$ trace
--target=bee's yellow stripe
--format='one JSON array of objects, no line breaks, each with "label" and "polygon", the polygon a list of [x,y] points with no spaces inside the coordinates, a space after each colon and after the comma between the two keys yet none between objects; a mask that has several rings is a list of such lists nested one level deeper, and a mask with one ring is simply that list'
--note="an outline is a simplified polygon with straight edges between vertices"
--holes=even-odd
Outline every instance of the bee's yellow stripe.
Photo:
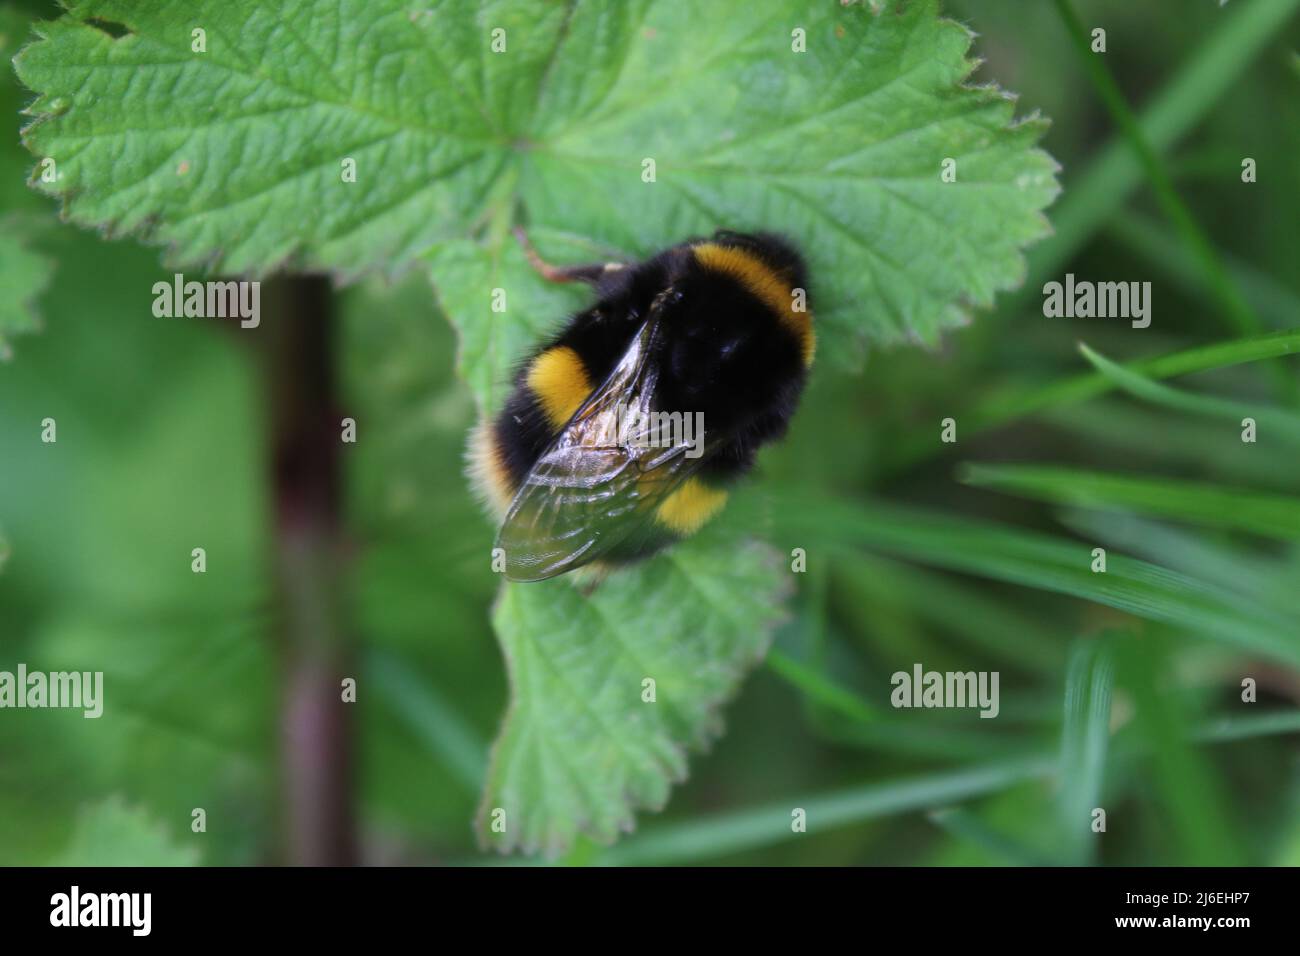
[{"label": "bee's yellow stripe", "polygon": [[793,290],[788,282],[775,270],[747,250],[710,243],[703,243],[693,247],[695,258],[703,267],[735,278],[751,293],[775,312],[782,324],[796,335],[801,345],[805,366],[811,366],[817,341],[812,326],[812,315],[810,311],[795,312]]},{"label": "bee's yellow stripe", "polygon": [[695,532],[724,506],[729,494],[724,490],[712,488],[695,478],[690,478],[660,504],[656,512],[656,521],[680,535],[687,536]]},{"label": "bee's yellow stripe", "polygon": [[593,390],[584,365],[578,354],[569,346],[559,346],[543,352],[533,362],[527,375],[527,385],[540,401],[549,423],[556,428],[564,425]]}]

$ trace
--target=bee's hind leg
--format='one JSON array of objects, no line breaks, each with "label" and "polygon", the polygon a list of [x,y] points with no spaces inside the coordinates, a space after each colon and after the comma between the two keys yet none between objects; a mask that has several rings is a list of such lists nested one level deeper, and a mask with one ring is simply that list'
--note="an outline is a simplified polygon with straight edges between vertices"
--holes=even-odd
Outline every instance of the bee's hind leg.
[{"label": "bee's hind leg", "polygon": [[573,572],[573,585],[584,598],[590,598],[599,585],[603,582],[613,569],[612,565],[599,561],[579,568]]},{"label": "bee's hind leg", "polygon": [[552,265],[543,260],[531,243],[523,227],[515,226],[512,232],[520,243],[531,266],[544,279],[551,282],[562,283],[579,281],[594,285],[598,284],[604,276],[623,267],[623,263],[602,263],[561,267]]}]

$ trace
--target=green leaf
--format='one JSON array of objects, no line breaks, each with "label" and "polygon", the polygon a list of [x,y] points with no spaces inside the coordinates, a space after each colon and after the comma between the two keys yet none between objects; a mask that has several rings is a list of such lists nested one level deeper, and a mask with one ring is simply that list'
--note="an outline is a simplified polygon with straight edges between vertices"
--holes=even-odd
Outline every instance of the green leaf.
[{"label": "green leaf", "polygon": [[1300,499],[1243,488],[1230,488],[1163,477],[1129,476],[1049,466],[971,465],[964,467],[961,479],[969,484],[1016,494],[1035,499],[1081,507],[1126,511],[1170,517],[1202,525],[1241,530],[1268,537],[1289,540],[1300,538]]},{"label": "green leaf", "polygon": [[[606,844],[633,827],[636,808],[660,809],[666,803],[671,785],[687,776],[687,748],[703,748],[721,733],[720,705],[735,693],[741,677],[767,650],[784,596],[780,567],[766,548],[738,548],[711,536],[679,546],[634,572],[612,575],[586,597],[566,579],[504,587],[494,617],[508,665],[513,699],[493,754],[478,824],[481,843],[504,852],[519,849],[557,854],[568,848],[580,832]],[[654,680],[655,702],[643,700],[646,678]],[[497,810],[504,811],[504,833],[492,829]]]},{"label": "green leaf", "polygon": [[21,10],[12,2],[0,3],[0,62],[5,65],[0,70],[0,114],[7,117],[6,135],[0,138],[0,209],[6,212],[40,210],[48,218],[48,203],[29,188],[26,181],[33,165],[31,154],[24,148],[15,132],[23,107],[31,101],[31,96],[8,65],[23,46],[31,40],[31,25],[37,14]]},{"label": "green leaf", "polygon": [[198,864],[200,854],[196,847],[182,845],[168,834],[174,828],[165,826],[141,808],[128,806],[116,796],[85,807],[78,816],[70,843],[49,865],[67,867],[134,866],[193,866]]},{"label": "green leaf", "polygon": [[[477,60],[464,54],[482,45],[468,7],[421,13],[398,0],[297,3],[283,6],[219,0],[181,5],[89,0],[77,4],[60,20],[36,25],[42,40],[26,48],[14,61],[21,80],[38,94],[23,140],[36,155],[56,160],[59,180],[34,186],[62,198],[67,217],[80,224],[168,245],[179,263],[261,274],[287,262],[329,268],[347,275],[383,268],[398,270],[431,242],[459,231],[474,218],[478,201],[500,170],[505,154],[475,79]],[[494,105],[516,101],[511,90],[541,73],[538,52],[523,50],[497,70]],[[509,12],[501,3],[487,17],[510,27],[553,36],[562,17],[554,6]],[[356,160],[356,182],[344,182],[343,160]],[[194,29],[205,30],[205,52],[194,52]],[[126,31],[119,39],[99,27],[107,22]]]},{"label": "green leaf", "polygon": [[[61,198],[72,221],[168,245],[177,261],[232,272],[263,272],[283,264],[329,269],[347,278],[367,271],[398,271],[429,255],[443,303],[463,332],[501,323],[493,365],[468,377],[499,376],[518,352],[513,330],[559,317],[540,306],[516,258],[505,253],[510,222],[567,234],[573,243],[635,256],[715,227],[780,229],[794,236],[811,256],[824,353],[852,357],[867,343],[930,342],[1024,278],[1023,247],[1049,231],[1041,210],[1056,196],[1055,163],[1035,146],[1045,123],[1014,120],[1014,100],[991,85],[969,86],[971,32],[938,14],[938,0],[863,5],[721,2],[687,6],[667,0],[441,3],[424,10],[401,0],[307,0],[281,5],[210,0],[182,5],[81,0],[15,60],[22,81],[38,94],[24,141],[38,156],[55,158],[60,177],[35,186]],[[507,318],[488,312],[489,290],[458,271],[473,257],[476,245],[515,299]],[[956,182],[940,179],[944,159],[955,159]],[[191,30],[205,29],[206,51],[195,53]],[[794,52],[793,30],[805,30],[807,52]],[[356,182],[344,182],[342,163],[356,160]],[[655,182],[641,180],[646,158],[656,161]],[[505,52],[491,50],[494,29],[504,30]]]},{"label": "green leaf", "polygon": [[35,309],[35,302],[48,286],[54,270],[53,261],[29,249],[20,239],[11,220],[0,222],[0,361],[11,356],[10,336],[37,331],[40,325]]},{"label": "green leaf", "polygon": [[[529,265],[519,244],[502,242],[488,246],[467,239],[437,245],[428,254],[430,265],[438,281],[435,288],[439,304],[459,335],[458,371],[470,386],[481,408],[495,412],[508,394],[514,365],[546,331],[581,304],[579,291],[543,281]],[[492,294],[494,289],[506,289],[506,313],[492,312]],[[549,248],[544,231],[534,230],[531,238]]]},{"label": "green leaf", "polygon": [[[10,337],[39,330],[41,322],[35,305],[48,286],[54,270],[54,261],[32,250],[30,243],[33,233],[46,231],[45,216],[34,217],[25,211],[45,204],[26,187],[23,181],[32,165],[31,158],[11,133],[0,139],[0,211],[5,212],[0,218],[0,361],[11,356]],[[0,61],[9,62],[29,34],[31,17],[8,4],[0,5]],[[13,119],[23,103],[30,99],[10,70],[0,68],[0,113]]]}]

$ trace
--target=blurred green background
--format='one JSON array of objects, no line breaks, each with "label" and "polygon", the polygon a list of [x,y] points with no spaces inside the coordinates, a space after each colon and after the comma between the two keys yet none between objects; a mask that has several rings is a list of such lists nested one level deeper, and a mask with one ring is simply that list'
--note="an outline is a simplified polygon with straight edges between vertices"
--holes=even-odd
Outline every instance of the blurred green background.
[{"label": "blurred green background", "polygon": [[[809,566],[769,659],[726,711],[728,732],[659,815],[642,815],[637,834],[609,849],[580,845],[568,862],[796,864],[1292,864],[1300,862],[1300,551],[1287,527],[1237,527],[1235,506],[1198,516],[1183,481],[1211,483],[1284,517],[1300,506],[1296,445],[1267,430],[1245,445],[1235,419],[1070,383],[1092,373],[1076,342],[1123,363],[1295,326],[1300,315],[1300,19],[1259,35],[1223,26],[1266,0],[1076,3],[1082,22],[1107,27],[1109,68],[1155,148],[1157,168],[1206,235],[1225,279],[1219,285],[1159,196],[1089,76],[1053,2],[950,0],[947,11],[976,30],[981,72],[1054,121],[1042,145],[1062,164],[1063,195],[1049,212],[1058,234],[1032,251],[1027,285],[932,352],[907,348],[871,355],[862,374],[816,373],[787,443],[770,451],[738,514],[757,513],[774,545],[834,554]],[[147,290],[168,275],[156,251],[60,225],[52,204],[24,186],[33,161],[17,140],[24,94],[9,69],[0,78],[0,227],[22,229],[57,268],[38,304],[45,330],[14,340],[15,358],[0,366],[0,524],[12,552],[0,578],[0,668],[104,670],[116,719],[92,721],[72,711],[0,712],[0,863],[120,862],[266,863],[280,858],[274,729],[278,680],[273,641],[265,398],[254,351],[211,322],[154,319]],[[498,582],[482,558],[493,534],[463,481],[461,457],[474,402],[452,371],[455,341],[420,275],[391,286],[369,281],[339,293],[341,391],[362,439],[346,450],[349,630],[356,641],[357,827],[363,860],[388,863],[496,862],[476,849],[470,824],[507,687],[487,613]],[[891,711],[888,676],[920,660],[927,669],[1000,671],[1002,716],[989,722],[972,711]],[[1043,318],[1039,289],[1070,270],[1083,279],[1152,281],[1155,322],[1140,332],[1117,320]],[[1297,360],[1279,359],[1212,370],[1173,383],[1184,392],[1297,411]],[[1191,587],[1135,572],[1132,586],[1089,601],[1052,558],[1101,546],[1188,574]],[[30,17],[57,15],[52,4],[0,6],[0,51],[7,62],[25,41]],[[999,490],[959,480],[967,462],[1057,466],[1031,490],[1014,473],[984,474]],[[1143,475],[1155,504],[1087,484],[1081,471]],[[766,826],[766,807],[809,809],[810,833]],[[1105,807],[1108,832],[1095,840],[1062,820]],[[210,554],[207,575],[191,575],[187,555],[200,541]],[[957,419],[959,443],[938,443],[940,419]],[[1236,323],[1224,298],[1238,297],[1256,329]],[[58,419],[58,444],[38,441],[43,418]],[[1026,533],[1048,534],[1065,552],[1031,546]],[[193,807],[208,811],[207,833],[189,832]],[[1241,678],[1258,680],[1259,701],[1242,703]],[[1244,156],[1257,159],[1259,182],[1241,183]]]}]

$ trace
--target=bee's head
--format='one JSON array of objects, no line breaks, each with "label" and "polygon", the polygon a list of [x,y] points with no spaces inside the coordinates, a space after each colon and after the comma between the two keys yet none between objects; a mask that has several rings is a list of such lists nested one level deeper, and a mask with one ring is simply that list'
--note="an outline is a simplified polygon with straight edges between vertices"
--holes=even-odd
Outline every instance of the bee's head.
[{"label": "bee's head", "polygon": [[668,410],[711,411],[723,426],[763,412],[770,401],[790,383],[800,381],[803,373],[803,344],[796,329],[784,318],[795,290],[806,292],[805,270],[802,259],[786,241],[765,234],[751,235],[720,232],[709,240],[686,246],[687,254],[652,299],[649,316],[659,320],[660,367],[665,403],[679,403]]}]

